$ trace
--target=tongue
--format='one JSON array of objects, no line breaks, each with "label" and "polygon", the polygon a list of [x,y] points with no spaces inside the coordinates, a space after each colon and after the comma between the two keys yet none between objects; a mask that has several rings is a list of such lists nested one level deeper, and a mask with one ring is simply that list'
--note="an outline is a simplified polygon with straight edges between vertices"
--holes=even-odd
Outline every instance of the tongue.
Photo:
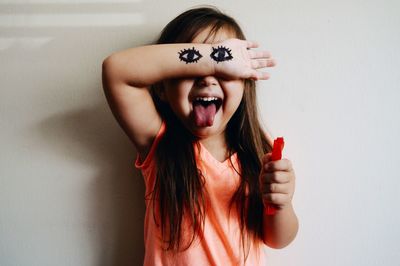
[{"label": "tongue", "polygon": [[212,126],[216,112],[216,104],[212,103],[205,106],[201,104],[195,104],[194,107],[194,118],[196,126],[201,127],[203,127]]}]

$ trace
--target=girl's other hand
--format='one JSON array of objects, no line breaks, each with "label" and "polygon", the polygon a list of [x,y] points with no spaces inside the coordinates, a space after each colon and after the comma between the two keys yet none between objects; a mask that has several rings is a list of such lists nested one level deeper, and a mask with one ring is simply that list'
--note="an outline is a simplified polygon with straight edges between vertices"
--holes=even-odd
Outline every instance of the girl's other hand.
[{"label": "girl's other hand", "polygon": [[227,79],[242,79],[265,80],[269,79],[269,74],[265,72],[260,71],[261,68],[272,67],[276,65],[276,61],[272,59],[271,54],[267,51],[260,50],[262,51],[251,50],[251,48],[257,48],[258,44],[255,42],[231,38],[216,44],[212,44],[213,52],[210,54],[214,61],[215,71],[215,76]]},{"label": "girl's other hand", "polygon": [[282,209],[290,205],[292,200],[295,188],[295,174],[290,160],[286,159],[271,161],[271,153],[268,153],[263,156],[262,161],[262,167],[260,175],[260,179],[263,196],[264,203],[271,203],[279,207],[277,209]]}]

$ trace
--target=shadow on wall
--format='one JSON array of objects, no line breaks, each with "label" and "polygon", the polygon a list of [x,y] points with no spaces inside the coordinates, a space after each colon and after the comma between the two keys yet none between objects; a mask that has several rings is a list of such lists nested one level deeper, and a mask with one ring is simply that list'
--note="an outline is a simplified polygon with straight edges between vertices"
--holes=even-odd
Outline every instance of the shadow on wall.
[{"label": "shadow on wall", "polygon": [[66,113],[51,116],[37,124],[30,132],[39,136],[48,146],[42,148],[51,150],[50,152],[68,161],[78,161],[85,166],[92,166],[98,173],[88,178],[91,182],[87,186],[85,193],[87,200],[87,217],[83,217],[87,223],[89,232],[92,232],[90,242],[102,257],[96,259],[100,265],[142,265],[144,250],[143,243],[144,197],[144,185],[142,176],[133,166],[135,155],[132,144],[127,139],[111,119],[99,119],[99,117],[110,117],[109,112],[102,103],[91,108],[79,109]]},{"label": "shadow on wall", "polygon": [[[5,0],[0,3],[0,51],[2,59],[0,63],[0,72],[8,74],[1,81],[4,86],[12,85],[13,92],[6,95],[11,101],[5,101],[8,109],[15,108],[9,120],[23,126],[22,133],[28,148],[33,148],[32,152],[46,159],[53,159],[53,169],[67,169],[71,172],[78,171],[78,176],[85,175],[86,180],[78,181],[79,190],[84,189],[78,201],[86,211],[81,215],[79,210],[70,204],[79,215],[65,222],[65,216],[61,216],[63,224],[57,224],[63,228],[72,225],[80,233],[87,233],[91,245],[87,249],[91,254],[83,253],[86,259],[94,258],[94,265],[109,265],[118,266],[139,265],[143,264],[144,248],[143,238],[144,202],[144,187],[143,178],[133,165],[136,155],[133,145],[116,122],[106,102],[101,83],[101,63],[112,52],[152,42],[166,23],[180,12],[170,6],[169,2],[134,0],[84,0],[71,2],[67,0],[26,0],[11,1]],[[86,236],[78,236],[82,243],[77,243],[77,248],[86,243]],[[83,166],[76,169],[69,168],[68,161]],[[57,205],[75,196],[67,194]],[[180,4],[180,10],[186,9],[192,3]],[[94,169],[95,173],[81,173],[86,169]],[[57,173],[47,173],[57,179]],[[67,247],[76,243],[65,243]],[[59,180],[62,187],[64,180]],[[43,214],[47,211],[44,205]],[[46,171],[45,165],[41,170]]]},{"label": "shadow on wall", "polygon": [[116,123],[106,102],[101,86],[101,62],[111,52],[151,41],[160,29],[158,18],[151,17],[146,21],[144,14],[153,14],[152,10],[161,5],[155,1],[110,1],[105,0],[71,4],[62,0],[53,3],[43,0],[34,1],[13,3],[7,1],[0,4],[0,29],[2,33],[0,40],[0,50],[9,62],[8,68],[12,68],[10,79],[15,79],[15,85],[24,88],[25,97],[31,97],[27,102],[33,106],[35,115],[42,112],[43,116],[28,129],[29,137],[37,141],[45,152],[68,161],[81,163],[83,168],[96,169],[97,173],[90,177],[87,192],[88,213],[85,218],[89,227],[91,242],[101,256],[95,259],[99,265],[141,265],[143,261],[144,186],[142,176],[133,166],[135,155],[133,145]]}]

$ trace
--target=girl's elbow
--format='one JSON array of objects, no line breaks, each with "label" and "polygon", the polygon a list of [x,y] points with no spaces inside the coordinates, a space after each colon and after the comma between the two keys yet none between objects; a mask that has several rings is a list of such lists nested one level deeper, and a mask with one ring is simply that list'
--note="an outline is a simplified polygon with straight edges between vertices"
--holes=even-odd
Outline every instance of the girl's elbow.
[{"label": "girl's elbow", "polygon": [[265,241],[264,240],[264,244],[268,246],[269,248],[276,249],[282,249],[288,246],[291,242],[291,241],[287,243],[278,243],[270,241],[269,242]]},{"label": "girl's elbow", "polygon": [[270,236],[269,238],[265,237],[263,240],[264,244],[271,248],[276,249],[282,249],[286,247],[293,242],[296,237],[298,231],[297,227],[296,229],[291,235],[284,237],[286,238],[277,239]]}]

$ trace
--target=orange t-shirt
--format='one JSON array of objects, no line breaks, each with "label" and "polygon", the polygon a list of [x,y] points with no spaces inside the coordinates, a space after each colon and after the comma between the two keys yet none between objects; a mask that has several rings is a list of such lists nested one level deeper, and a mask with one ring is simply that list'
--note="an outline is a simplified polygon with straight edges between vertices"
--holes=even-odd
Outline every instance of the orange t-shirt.
[{"label": "orange t-shirt", "polygon": [[[205,213],[205,224],[203,230],[203,239],[198,237],[187,250],[174,254],[170,251],[163,251],[161,244],[161,230],[155,223],[153,216],[153,204],[151,204],[150,199],[146,199],[146,210],[144,224],[144,235],[145,251],[144,266],[160,265],[165,266],[169,265],[180,266],[196,266],[221,265],[225,266],[236,265],[243,265],[243,255],[241,244],[239,221],[237,217],[236,206],[232,207],[230,214],[228,214],[229,208],[229,201],[239,185],[240,177],[236,172],[229,162],[229,157],[225,162],[220,162],[211,155],[204,146],[200,144],[201,150],[194,144],[197,166],[201,171],[205,179],[205,186],[208,204]],[[156,172],[155,151],[160,140],[164,134],[166,126],[164,121],[157,135],[147,156],[143,162],[137,157],[134,165],[141,170],[144,178],[146,189],[145,195],[149,195],[153,189],[156,177]],[[245,265],[266,265],[264,252],[262,248],[263,244],[261,240],[259,245],[251,245],[248,257]],[[237,154],[235,153],[230,158],[236,169],[239,169]],[[185,226],[185,219],[182,224]]]}]

